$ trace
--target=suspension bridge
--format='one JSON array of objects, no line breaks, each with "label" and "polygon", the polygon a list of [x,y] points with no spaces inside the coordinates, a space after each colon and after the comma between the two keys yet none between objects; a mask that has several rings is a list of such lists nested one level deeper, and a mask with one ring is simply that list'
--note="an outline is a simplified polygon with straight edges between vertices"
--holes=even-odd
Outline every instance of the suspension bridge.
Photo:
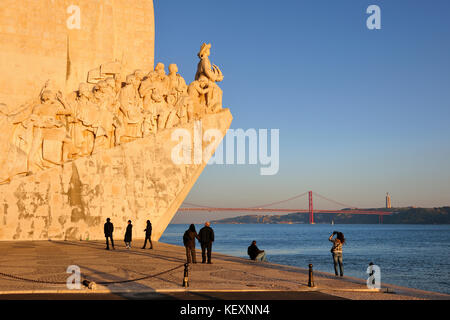
[{"label": "suspension bridge", "polygon": [[[314,214],[338,214],[365,215],[377,215],[379,218],[379,223],[383,223],[383,216],[391,215],[392,211],[377,210],[371,209],[362,209],[345,204],[328,198],[312,191],[308,191],[283,200],[250,207],[241,208],[221,207],[223,208],[194,204],[195,203],[184,202],[182,207],[177,211],[190,212],[206,211],[209,212],[225,211],[236,212],[250,212],[273,213],[309,213],[309,223],[314,225]],[[273,208],[273,206],[279,205],[308,196],[308,209],[298,208]],[[314,196],[344,208],[333,210],[322,210],[314,209]]]}]

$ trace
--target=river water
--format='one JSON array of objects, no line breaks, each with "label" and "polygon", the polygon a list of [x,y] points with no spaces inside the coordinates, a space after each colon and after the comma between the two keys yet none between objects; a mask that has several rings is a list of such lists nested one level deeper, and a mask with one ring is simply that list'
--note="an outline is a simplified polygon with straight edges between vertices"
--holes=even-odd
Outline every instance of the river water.
[{"label": "river water", "polygon": [[[247,257],[247,248],[252,240],[256,240],[258,248],[265,251],[269,262],[306,268],[310,262],[314,265],[314,269],[334,273],[333,265],[330,250],[332,243],[327,239],[334,230],[343,232],[347,241],[343,248],[344,274],[363,279],[367,279],[366,271],[370,261],[381,268],[381,281],[385,283],[450,294],[450,225],[332,225],[318,224],[314,225],[292,224],[243,224],[239,225],[223,224],[212,225],[216,240],[213,245],[213,250],[225,254],[241,257]],[[190,226],[178,224],[170,224],[159,241],[177,245],[183,245],[182,240],[183,233]],[[197,233],[203,225],[196,225]]]}]

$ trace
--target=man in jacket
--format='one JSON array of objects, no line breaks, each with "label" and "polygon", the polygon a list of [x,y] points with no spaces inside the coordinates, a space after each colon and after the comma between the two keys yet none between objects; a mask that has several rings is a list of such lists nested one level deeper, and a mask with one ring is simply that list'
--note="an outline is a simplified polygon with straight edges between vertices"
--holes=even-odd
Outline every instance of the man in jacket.
[{"label": "man in jacket", "polygon": [[248,248],[248,254],[251,260],[258,261],[266,261],[266,255],[264,250],[259,250],[259,249],[256,245],[256,241],[253,241],[251,245]]},{"label": "man in jacket", "polygon": [[196,264],[195,241],[196,239],[200,239],[196,231],[195,226],[194,224],[191,224],[188,230],[185,231],[183,238],[183,242],[186,249],[186,255],[187,263],[191,263],[192,259],[192,263]]},{"label": "man in jacket", "polygon": [[[212,228],[210,226],[210,222],[206,222],[204,227],[200,230],[198,235],[199,237],[199,241],[201,245],[202,253],[202,263],[206,263],[206,256],[207,256],[207,258],[208,264],[212,264],[211,259],[212,242],[214,241],[214,232]],[[207,255],[206,254],[206,250],[207,251]]]},{"label": "man in jacket", "polygon": [[109,250],[109,239],[107,238],[110,238],[113,251],[114,249],[115,251],[114,244],[114,243],[112,235],[114,230],[114,226],[113,225],[110,221],[110,218],[107,218],[106,222],[104,225],[104,232],[106,240],[106,250]]},{"label": "man in jacket", "polygon": [[147,241],[149,241],[150,245],[150,249],[153,249],[153,246],[151,238],[152,232],[152,225],[150,221],[151,220],[147,220],[147,223],[145,231],[144,229],[145,235],[145,241],[143,246],[142,249],[145,249],[146,247]]}]

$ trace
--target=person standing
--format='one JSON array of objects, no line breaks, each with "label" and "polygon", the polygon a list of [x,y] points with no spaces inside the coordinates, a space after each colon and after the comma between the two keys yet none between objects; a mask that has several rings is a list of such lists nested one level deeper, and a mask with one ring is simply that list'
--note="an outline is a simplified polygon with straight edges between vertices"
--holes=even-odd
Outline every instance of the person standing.
[{"label": "person standing", "polygon": [[128,220],[128,224],[127,226],[125,235],[124,240],[127,250],[131,248],[132,234],[132,227],[131,220]]},{"label": "person standing", "polygon": [[114,230],[114,226],[113,225],[110,221],[110,217],[105,220],[107,221],[104,225],[104,232],[106,240],[106,250],[110,250],[109,247],[109,238],[111,241],[111,245],[113,250],[115,250],[114,243],[112,235]]},{"label": "person standing", "polygon": [[[210,226],[210,222],[206,222],[205,225],[200,231],[198,235],[199,237],[199,241],[201,245],[202,253],[202,263],[206,263],[206,256],[207,258],[207,262],[208,264],[212,264],[211,260],[211,256],[212,244],[214,240],[214,232],[212,228]],[[206,254],[207,251],[207,256]]]},{"label": "person standing", "polygon": [[[338,276],[338,270],[337,266],[339,265],[340,276],[343,277],[343,252],[342,247],[345,243],[346,241],[342,232],[334,231],[330,237],[329,238],[329,242],[330,240],[333,244],[331,251],[333,257],[333,261],[334,265],[335,275]],[[333,239],[333,237],[335,234],[337,238]]]},{"label": "person standing", "polygon": [[191,263],[192,259],[192,263],[196,264],[195,241],[196,239],[200,239],[196,231],[195,226],[194,224],[191,224],[188,230],[185,231],[183,238],[183,242],[186,249],[186,255],[187,263]]},{"label": "person standing", "polygon": [[256,241],[254,240],[250,246],[248,248],[248,254],[251,260],[258,261],[266,261],[266,254],[264,250],[259,250],[259,249],[256,245]]},{"label": "person standing", "polygon": [[146,248],[147,240],[149,241],[150,245],[150,249],[153,249],[153,247],[151,239],[152,229],[152,225],[150,221],[151,220],[147,220],[147,225],[145,231],[144,229],[145,235],[145,239],[144,246],[141,248],[144,249]]}]

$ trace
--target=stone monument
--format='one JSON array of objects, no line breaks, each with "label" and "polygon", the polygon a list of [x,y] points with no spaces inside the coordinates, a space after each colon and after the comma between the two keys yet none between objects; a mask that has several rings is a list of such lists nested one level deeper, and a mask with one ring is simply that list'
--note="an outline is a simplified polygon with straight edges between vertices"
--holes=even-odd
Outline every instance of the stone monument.
[{"label": "stone monument", "polygon": [[[116,237],[121,237],[128,220],[132,220],[136,230],[144,229],[146,220],[151,219],[153,226],[152,240],[158,240],[200,175],[211,155],[231,124],[232,118],[230,111],[222,108],[222,91],[216,83],[223,80],[223,73],[209,61],[211,44],[202,44],[198,54],[200,59],[194,81],[188,85],[180,74],[176,64],[170,64],[166,75],[165,64],[159,63],[153,68],[154,23],[152,0],[79,1],[78,11],[87,12],[82,17],[82,27],[78,30],[64,30],[65,1],[35,0],[21,0],[7,3],[18,10],[8,9],[0,11],[0,67],[0,129],[3,133],[0,142],[0,240],[88,240],[103,239],[103,224],[108,216],[115,225]],[[174,150],[178,150],[180,143],[176,138],[179,130],[192,137],[198,136],[199,129],[216,131],[216,142],[202,141],[200,152],[202,161],[190,161],[197,142],[189,140],[182,148],[183,152],[190,151],[188,161],[174,161]],[[32,29],[23,19],[31,18],[37,29]],[[135,239],[145,236],[136,231]]]}]

